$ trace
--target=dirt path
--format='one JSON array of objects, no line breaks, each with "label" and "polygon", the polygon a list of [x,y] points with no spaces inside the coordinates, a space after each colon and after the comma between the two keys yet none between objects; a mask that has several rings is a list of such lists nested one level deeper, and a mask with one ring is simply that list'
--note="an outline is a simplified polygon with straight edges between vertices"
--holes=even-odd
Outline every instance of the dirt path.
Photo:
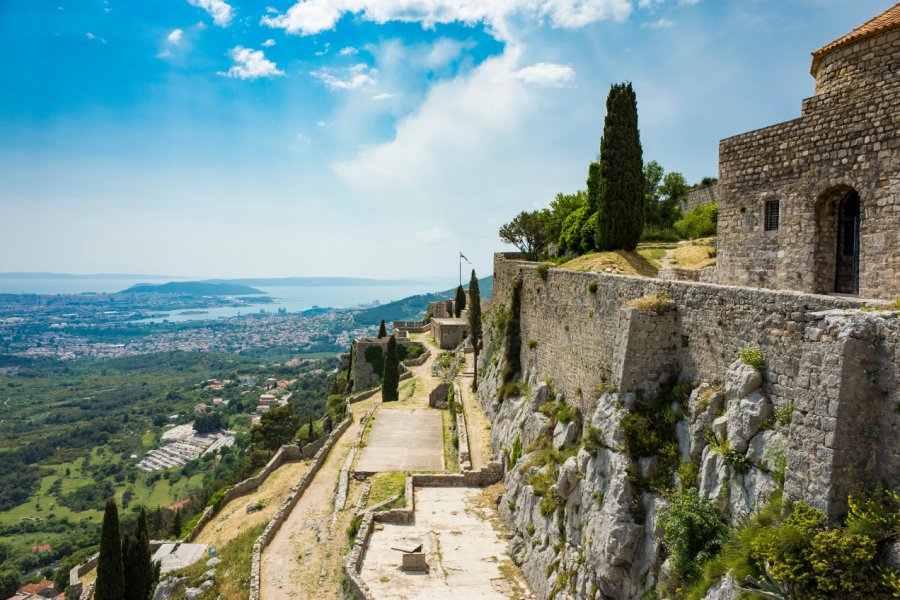
[{"label": "dirt path", "polygon": [[[212,521],[205,526],[194,542],[220,547],[244,531],[269,519],[283,502],[289,492],[289,488],[302,478],[309,468],[309,461],[294,461],[282,465],[271,474],[257,490],[234,499],[224,506]],[[266,505],[262,510],[249,514],[246,510],[247,505],[265,498]]]},{"label": "dirt path", "polygon": [[459,380],[459,384],[465,415],[468,434],[471,460],[473,470],[479,470],[491,460],[490,433],[490,425],[471,388],[473,379],[473,355],[469,353],[466,357],[466,366]]},{"label": "dirt path", "polygon": [[[372,403],[368,401],[353,406],[354,421],[334,447],[320,470],[269,545],[263,551],[261,563],[261,600],[272,600],[325,597],[319,578],[323,563],[346,551],[345,536],[341,527],[334,527],[334,544],[330,545],[329,556],[325,555],[325,539],[333,513],[332,500],[342,467],[350,450],[354,446],[360,425],[359,420]],[[340,570],[336,568],[329,571],[331,580],[337,578]],[[347,506],[353,506],[355,495],[348,499]],[[337,589],[328,597],[336,597]]]}]

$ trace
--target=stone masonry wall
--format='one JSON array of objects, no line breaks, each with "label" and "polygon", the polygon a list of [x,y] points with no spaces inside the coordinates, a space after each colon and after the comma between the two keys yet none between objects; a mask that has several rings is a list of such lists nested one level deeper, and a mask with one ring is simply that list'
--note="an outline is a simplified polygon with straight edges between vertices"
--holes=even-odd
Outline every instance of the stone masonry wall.
[{"label": "stone masonry wall", "polygon": [[[900,136],[897,132],[900,103],[900,30],[895,29],[831,52],[823,58],[818,70],[816,95],[803,101],[801,118],[721,140],[719,156],[718,279],[722,283],[823,293],[835,292],[837,209],[839,201],[852,189],[860,195],[859,296],[890,299],[900,296],[900,157]],[[764,207],[767,200],[780,201],[780,226],[775,231],[764,231]]]},{"label": "stone masonry wall", "polygon": [[[899,439],[900,417],[895,409],[900,399],[900,326],[895,313],[846,311],[863,305],[859,300],[788,292],[550,269],[545,281],[537,274],[534,263],[524,263],[498,253],[494,261],[495,305],[508,306],[512,281],[522,278],[521,324],[522,366],[535,383],[551,376],[555,388],[587,415],[594,413],[599,392],[610,389],[628,393],[670,376],[693,381],[721,382],[726,369],[745,347],[760,349],[765,360],[765,391],[776,409],[795,405],[788,462],[787,492],[838,511],[850,480],[841,474],[849,463],[857,466],[856,478],[881,478],[900,485],[900,453],[894,444],[874,444],[875,440]],[[655,316],[626,306],[631,301],[654,294],[669,296],[674,306],[670,313]]]},{"label": "stone masonry wall", "polygon": [[718,202],[718,183],[713,183],[708,185],[698,185],[689,189],[684,199],[679,202],[679,208],[684,215],[697,206],[703,206],[712,203]]}]

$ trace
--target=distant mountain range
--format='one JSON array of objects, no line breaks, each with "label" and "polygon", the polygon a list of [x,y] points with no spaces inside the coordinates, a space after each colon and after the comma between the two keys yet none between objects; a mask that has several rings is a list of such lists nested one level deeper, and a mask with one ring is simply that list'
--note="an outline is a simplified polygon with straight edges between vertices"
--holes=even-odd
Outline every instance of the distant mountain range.
[{"label": "distant mountain range", "polygon": [[[397,320],[418,320],[424,317],[429,302],[451,299],[455,296],[456,287],[445,291],[428,294],[415,295],[400,300],[375,307],[358,311],[354,315],[354,320],[363,325],[378,325],[382,319],[387,323]],[[479,279],[479,291],[482,299],[488,299],[492,298],[493,282],[493,275]]]},{"label": "distant mountain range", "polygon": [[189,282],[171,282],[163,284],[137,284],[119,293],[145,293],[176,294],[198,296],[224,296],[247,295],[265,295],[265,292],[249,286],[231,283]]},{"label": "distant mountain range", "polygon": [[51,280],[55,279],[64,280],[77,280],[81,279],[100,280],[143,279],[141,280],[177,279],[177,277],[162,275],[132,274],[107,273],[91,274],[78,274],[43,272],[5,272],[0,274],[0,279],[15,280]]},{"label": "distant mountain range", "polygon": [[415,285],[423,280],[389,280],[347,277],[286,277],[284,278],[255,278],[233,279],[212,279],[204,281],[211,283],[229,283],[252,286],[271,287],[346,287],[351,286],[360,287],[383,286],[402,286]]}]

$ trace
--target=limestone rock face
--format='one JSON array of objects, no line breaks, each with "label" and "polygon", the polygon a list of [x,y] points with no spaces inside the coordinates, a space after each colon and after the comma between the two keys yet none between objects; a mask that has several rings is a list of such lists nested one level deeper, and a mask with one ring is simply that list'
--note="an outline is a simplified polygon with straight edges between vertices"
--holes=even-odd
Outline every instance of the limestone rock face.
[{"label": "limestone rock face", "polygon": [[159,582],[153,594],[152,600],[167,600],[173,596],[179,585],[187,579],[186,577],[168,577]]},{"label": "limestone rock face", "polygon": [[572,422],[567,423],[557,423],[554,429],[553,436],[553,447],[558,450],[571,445],[577,440],[578,429],[576,423]]},{"label": "limestone rock face", "polygon": [[785,460],[787,449],[787,436],[774,430],[763,430],[752,438],[749,442],[746,458],[753,466],[770,471],[774,471],[785,466],[777,464],[779,460]]},{"label": "limestone rock face", "polygon": [[624,444],[624,430],[621,425],[622,418],[628,413],[619,401],[619,395],[614,393],[604,393],[597,399],[597,405],[591,418],[591,426],[602,431],[604,443],[609,447],[618,448]]},{"label": "limestone rock face", "polygon": [[710,588],[703,600],[732,600],[736,598],[736,592],[734,588],[735,583],[734,579],[729,576],[725,576],[718,582]]},{"label": "limestone rock face", "polygon": [[560,467],[556,487],[557,493],[563,498],[567,498],[572,492],[579,479],[578,474],[577,458],[573,456],[568,458]]},{"label": "limestone rock face", "polygon": [[754,391],[749,396],[730,402],[726,412],[727,426],[727,438],[732,448],[742,454],[747,451],[750,439],[756,435],[764,424],[772,418],[773,410],[771,402],[760,391]]},{"label": "limestone rock face", "polygon": [[712,501],[715,501],[723,495],[723,488],[729,478],[728,469],[723,457],[718,453],[712,452],[708,446],[703,450],[701,460],[699,484],[699,492],[700,496]]},{"label": "limestone rock face", "polygon": [[725,375],[725,395],[728,400],[732,400],[745,397],[749,395],[753,392],[761,388],[763,381],[762,376],[755,368],[736,359],[728,368]]}]

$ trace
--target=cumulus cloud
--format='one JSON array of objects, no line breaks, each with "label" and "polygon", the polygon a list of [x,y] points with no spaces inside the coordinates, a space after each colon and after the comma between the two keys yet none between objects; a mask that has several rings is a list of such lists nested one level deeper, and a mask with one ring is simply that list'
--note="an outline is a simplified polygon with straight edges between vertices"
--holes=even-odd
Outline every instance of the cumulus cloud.
[{"label": "cumulus cloud", "polygon": [[230,68],[227,72],[219,72],[220,75],[232,78],[247,80],[270,77],[283,76],[284,72],[278,69],[275,63],[265,58],[263,51],[237,46],[229,50],[229,54],[236,64]]},{"label": "cumulus cloud", "polygon": [[325,68],[309,73],[314,77],[322,81],[330,90],[353,90],[369,86],[375,84],[378,70],[370,68],[365,63],[359,63],[348,68],[342,69],[333,69]]},{"label": "cumulus cloud", "polygon": [[96,38],[96,36],[91,32],[87,32],[86,35],[87,39],[91,40],[95,40]]},{"label": "cumulus cloud", "polygon": [[554,27],[575,28],[610,18],[620,20],[627,18],[633,8],[630,0],[299,0],[284,13],[263,16],[260,24],[283,29],[291,34],[310,35],[332,29],[345,14],[356,14],[366,20],[382,24],[391,21],[421,23],[424,27],[457,22],[468,24],[485,23],[497,37],[505,37],[505,22],[508,17],[520,13],[535,13],[548,19]]},{"label": "cumulus cloud", "polygon": [[167,42],[177,45],[181,42],[183,35],[183,30],[179,29],[174,29],[167,37]]},{"label": "cumulus cloud", "polygon": [[276,44],[275,40],[270,38],[270,39],[265,40],[261,45],[264,47],[271,47],[276,45]]},{"label": "cumulus cloud", "polygon": [[419,231],[414,234],[415,239],[424,243],[434,243],[449,238],[450,232],[445,229],[438,226],[434,226],[429,229]]},{"label": "cumulus cloud", "polygon": [[575,76],[575,72],[573,68],[567,65],[541,62],[518,70],[515,74],[517,78],[523,82],[551,86],[559,86],[571,82]]},{"label": "cumulus cloud", "polygon": [[646,22],[641,25],[645,28],[656,29],[664,29],[673,27],[676,24],[675,21],[668,19],[662,18],[658,20],[651,22]]},{"label": "cumulus cloud", "polygon": [[227,3],[223,0],[187,0],[191,5],[205,10],[213,19],[214,24],[221,27],[226,27],[230,24],[233,17],[233,11],[232,6]]},{"label": "cumulus cloud", "polygon": [[397,96],[397,94],[393,93],[388,93],[384,92],[376,95],[371,98],[376,101],[381,101],[389,99]]},{"label": "cumulus cloud", "polygon": [[343,56],[354,55],[358,54],[358,50],[354,47],[344,47],[346,48],[342,48],[339,52],[339,55]]}]

